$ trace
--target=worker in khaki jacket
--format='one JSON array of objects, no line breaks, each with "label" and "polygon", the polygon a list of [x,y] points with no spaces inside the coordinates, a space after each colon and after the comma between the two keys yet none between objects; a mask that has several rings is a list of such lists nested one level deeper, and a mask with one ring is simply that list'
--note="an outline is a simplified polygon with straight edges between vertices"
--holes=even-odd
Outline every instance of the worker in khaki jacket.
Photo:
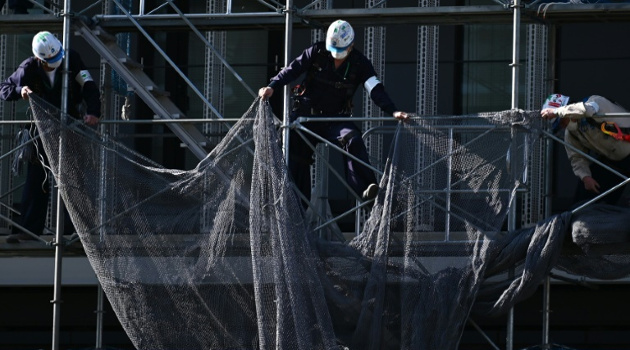
[{"label": "worker in khaki jacket", "polygon": [[[620,105],[601,96],[594,95],[582,102],[574,103],[556,108],[545,108],[541,110],[541,116],[548,121],[557,118],[558,125],[565,128],[564,138],[566,143],[595,158],[610,167],[625,175],[630,176],[630,117],[602,118],[594,115],[630,112]],[[574,173],[584,184],[583,188],[579,185],[576,201],[588,200],[620,183],[623,179],[598,165],[566,145],[566,151]],[[606,203],[616,204],[623,193],[623,187],[602,198]]]}]

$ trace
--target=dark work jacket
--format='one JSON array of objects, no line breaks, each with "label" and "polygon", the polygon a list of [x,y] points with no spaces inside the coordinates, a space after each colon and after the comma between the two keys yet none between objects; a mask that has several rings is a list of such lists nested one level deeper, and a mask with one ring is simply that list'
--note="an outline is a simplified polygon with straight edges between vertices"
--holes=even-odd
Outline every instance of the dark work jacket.
[{"label": "dark work jacket", "polygon": [[[315,110],[324,115],[333,115],[346,114],[341,112],[347,110],[347,105],[358,88],[364,84],[370,77],[376,77],[376,73],[370,61],[354,47],[338,69],[334,69],[334,60],[329,52],[325,48],[325,42],[319,42],[303,51],[300,55],[291,62],[289,66],[284,68],[273,78],[268,86],[276,90],[292,82],[305,74],[304,91],[300,98],[302,104],[300,111],[306,115],[308,110]],[[391,115],[397,110],[394,104],[386,92],[382,83],[378,83],[371,91],[370,98],[386,113]],[[334,83],[339,83],[336,87]]]},{"label": "dark work jacket", "polygon": [[[0,98],[7,101],[12,101],[21,99],[21,91],[22,87],[27,86],[36,94],[56,107],[61,108],[62,82],[62,74],[63,64],[55,70],[55,86],[51,86],[50,81],[40,61],[34,57],[29,57],[21,63],[13,74],[0,84]],[[78,53],[73,50],[68,50],[70,62],[70,73],[68,79],[70,84],[68,114],[75,118],[81,118],[79,106],[84,100],[86,105],[86,113],[99,117],[101,108],[100,97],[100,93],[98,87],[94,81],[89,81],[84,83],[83,87],[77,82],[76,77],[82,70],[87,70]]]}]

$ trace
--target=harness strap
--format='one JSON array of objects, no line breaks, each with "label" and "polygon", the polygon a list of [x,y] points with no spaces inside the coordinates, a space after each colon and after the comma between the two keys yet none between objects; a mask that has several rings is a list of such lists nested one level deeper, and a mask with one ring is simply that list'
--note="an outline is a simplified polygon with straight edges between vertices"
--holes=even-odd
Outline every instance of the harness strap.
[{"label": "harness strap", "polygon": [[[330,86],[336,89],[346,91],[346,100],[341,110],[331,114],[348,115],[352,113],[352,100],[357,87],[356,76],[356,65],[350,61],[352,57],[348,58],[345,72],[343,77],[344,81],[336,81],[323,78],[317,75],[328,62],[329,56],[328,52],[321,46],[317,51],[311,67],[308,71],[302,84],[296,86],[293,90],[294,105],[293,110],[299,109],[300,102],[299,97],[303,95],[309,88],[313,80],[319,83]],[[315,105],[311,110],[312,115],[326,114]]]},{"label": "harness strap", "polygon": [[323,83],[332,86],[337,89],[351,89],[355,87],[355,84],[349,83],[343,83],[345,82],[327,80],[319,77],[314,77],[313,79],[321,83]]},{"label": "harness strap", "polygon": [[340,136],[337,138],[342,147],[345,147],[353,137],[360,136],[361,136],[359,131],[355,130],[351,130],[351,131],[344,135],[345,136]]},{"label": "harness strap", "polygon": [[[616,139],[616,140],[620,140],[630,142],[630,135],[624,133],[623,129],[618,126],[615,122],[602,122],[600,128],[602,132]],[[615,132],[610,131],[609,128],[613,129]],[[627,131],[629,129],[627,128],[623,128]]]},{"label": "harness strap", "polygon": [[[604,133],[619,140],[623,139],[625,134],[630,134],[630,128],[622,128],[618,126],[615,122],[607,122],[609,121],[599,122],[596,121],[592,118],[582,118],[581,123],[589,124],[593,128],[601,130]],[[630,135],[628,138],[630,139]]]}]

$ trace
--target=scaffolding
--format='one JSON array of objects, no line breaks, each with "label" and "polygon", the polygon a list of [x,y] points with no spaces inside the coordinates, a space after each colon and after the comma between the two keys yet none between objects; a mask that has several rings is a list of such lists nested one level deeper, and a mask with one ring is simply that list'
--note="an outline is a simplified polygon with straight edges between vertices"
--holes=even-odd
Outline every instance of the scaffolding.
[{"label": "scaffolding", "polygon": [[[512,79],[511,108],[535,110],[553,88],[548,77],[553,76],[555,26],[567,23],[626,21],[630,12],[630,4],[618,3],[576,4],[522,3],[518,0],[479,6],[444,6],[438,1],[419,0],[416,7],[387,7],[388,1],[365,0],[365,8],[338,8],[330,1],[299,2],[290,0],[283,3],[272,0],[258,0],[253,10],[235,10],[234,0],[207,0],[200,6],[188,5],[198,11],[183,12],[173,0],[165,0],[152,9],[146,7],[145,1],[105,0],[100,6],[100,13],[87,17],[101,1],[91,2],[65,0],[62,7],[57,1],[46,7],[34,1],[43,14],[9,15],[6,8],[0,21],[0,72],[4,78],[17,63],[16,51],[7,47],[17,47],[17,34],[31,34],[40,28],[64,33],[64,44],[69,42],[70,32],[80,35],[102,58],[99,74],[103,99],[103,113],[109,117],[100,124],[115,138],[124,126],[142,124],[166,124],[196,159],[201,159],[221,138],[231,120],[226,117],[225,97],[239,84],[242,96],[255,97],[254,90],[230,63],[228,37],[232,31],[260,28],[270,31],[284,31],[283,62],[278,59],[275,66],[287,65],[292,58],[293,30],[311,29],[312,41],[321,40],[321,25],[342,17],[363,30],[365,55],[372,61],[379,76],[389,84],[395,84],[396,78],[386,73],[388,26],[417,25],[415,68],[415,111],[421,116],[432,116],[438,113],[438,56],[440,40],[440,26],[463,26],[475,24],[512,24]],[[534,224],[550,214],[548,147],[540,143],[531,153],[533,157],[528,172],[529,183],[527,189],[522,191],[520,213],[512,212],[509,218],[509,230]],[[132,42],[147,41],[161,60],[178,74],[187,84],[186,88],[201,101],[201,118],[187,118],[172,100],[162,86],[165,82],[155,82],[145,72],[143,63],[131,58],[138,55],[132,47]],[[158,31],[193,33],[203,45],[203,78],[199,88],[165,52],[151,34]],[[355,118],[366,131],[366,143],[377,169],[385,161],[383,137],[376,131],[383,128],[385,122],[368,96],[363,94],[360,114],[371,118]],[[314,183],[322,203],[327,202],[328,152],[335,147],[328,145],[317,158]],[[1,175],[3,225],[5,232],[16,224],[11,218],[14,188],[12,177]],[[120,113],[136,97],[140,97],[155,115],[155,119],[146,121],[128,120]],[[1,131],[3,135],[12,135],[15,125],[24,123],[13,105],[0,100],[0,109],[3,113]],[[60,276],[55,276],[53,350],[58,348],[58,310],[60,299]],[[78,240],[74,236],[68,239],[58,233],[53,242],[45,244],[55,246],[59,275],[63,248]],[[355,232],[359,232],[366,214],[360,204],[350,210],[355,216]],[[285,87],[283,104],[283,126],[288,129],[289,87]],[[429,207],[418,206],[416,215],[427,218],[424,222],[430,225],[435,215]],[[0,144],[0,150],[6,160],[13,151],[10,137]],[[321,225],[341,219],[331,217],[328,210],[323,209]],[[49,226],[58,225],[55,206],[50,206]],[[511,350],[512,323],[509,319],[506,349]],[[543,333],[543,343],[548,344],[547,311]],[[1,174],[9,173],[6,161],[0,163]],[[420,181],[435,181],[434,175],[426,174]],[[525,47],[524,66],[519,50]],[[550,283],[547,279],[545,287],[548,296]],[[520,34],[524,32],[526,36],[522,46]],[[427,164],[418,164],[420,170]],[[102,293],[98,301],[102,306]]]}]

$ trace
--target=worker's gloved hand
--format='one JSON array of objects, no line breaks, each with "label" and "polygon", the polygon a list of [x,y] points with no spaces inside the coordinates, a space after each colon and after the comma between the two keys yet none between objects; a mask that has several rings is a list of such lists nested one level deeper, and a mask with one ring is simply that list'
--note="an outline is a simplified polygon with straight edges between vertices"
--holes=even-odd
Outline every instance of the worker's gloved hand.
[{"label": "worker's gloved hand", "polygon": [[547,108],[542,110],[541,111],[541,117],[546,120],[548,120],[552,119],[556,117],[555,110],[552,108]]},{"label": "worker's gloved hand", "polygon": [[84,122],[89,125],[95,125],[99,122],[99,118],[93,115],[88,114],[83,117]]},{"label": "worker's gloved hand", "polygon": [[409,115],[407,112],[397,111],[393,113],[393,117],[399,120],[403,120],[404,121],[408,120],[410,116]]},{"label": "worker's gloved hand", "polygon": [[587,176],[582,179],[585,189],[596,194],[599,194],[600,192],[599,190],[600,186],[596,180],[592,177],[591,176]]},{"label": "worker's gloved hand", "polygon": [[33,92],[32,91],[28,86],[23,86],[21,89],[21,96],[24,100],[28,100],[29,96],[28,95]]},{"label": "worker's gloved hand", "polygon": [[259,90],[259,97],[263,98],[263,99],[271,97],[273,95],[274,89],[270,87],[264,87]]}]

